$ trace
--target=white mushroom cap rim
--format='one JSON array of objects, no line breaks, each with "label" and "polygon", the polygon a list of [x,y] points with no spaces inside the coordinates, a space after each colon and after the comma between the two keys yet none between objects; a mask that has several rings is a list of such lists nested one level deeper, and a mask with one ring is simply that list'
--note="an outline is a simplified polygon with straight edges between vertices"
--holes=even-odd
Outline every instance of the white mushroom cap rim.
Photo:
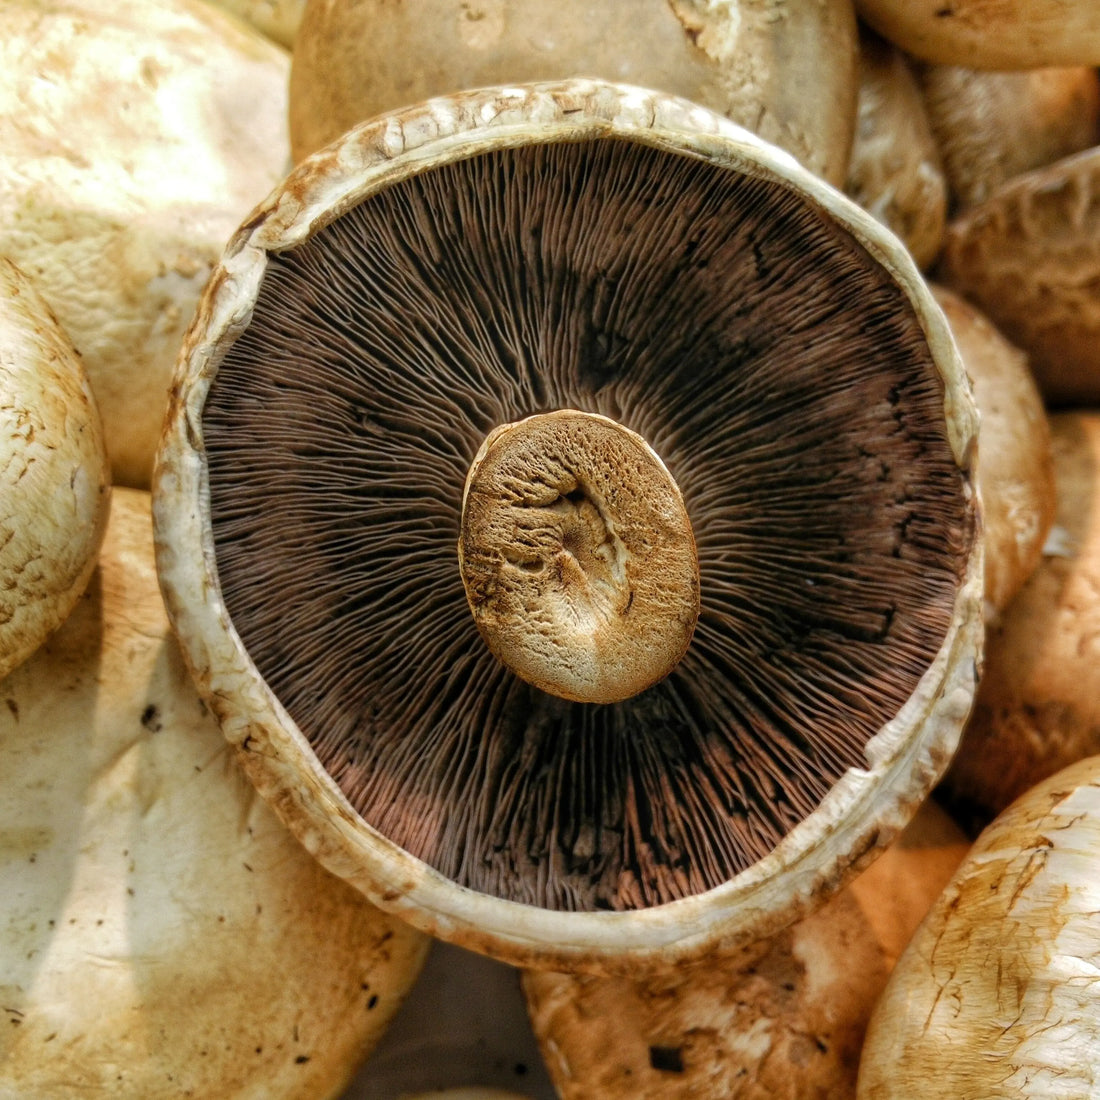
[{"label": "white mushroom cap rim", "polygon": [[[975,522],[967,468],[971,427],[958,375],[945,380],[924,331],[936,312],[867,247],[878,231],[856,215],[858,238],[789,180],[794,164],[730,126],[722,139],[567,119],[503,139],[491,129],[434,160],[421,148],[384,155],[385,165],[318,216],[290,185],[252,222],[229,248],[222,282],[232,282],[235,259],[260,247],[263,263],[242,262],[249,307],[192,334],[184,359],[186,434],[197,447],[210,518],[204,548],[228,629],[347,802],[343,811],[451,881],[482,894],[551,910],[639,910],[714,890],[767,857],[852,772],[868,768],[869,745],[906,710],[936,708],[946,651],[955,646],[960,600],[973,601]],[[601,415],[625,426],[651,445],[678,484],[696,536],[701,604],[694,636],[680,663],[653,687],[610,705],[567,701],[527,685],[482,645],[465,597],[457,559],[464,481],[482,442],[497,426],[563,408]],[[245,739],[248,720],[200,667],[229,735]],[[296,184],[337,172],[347,145],[305,163]],[[168,566],[165,592],[186,639],[190,618]],[[216,276],[199,322],[211,324],[225,289]],[[179,475],[166,443],[161,487]],[[962,409],[962,426],[945,422],[945,407]],[[425,116],[406,115],[402,140]]]}]

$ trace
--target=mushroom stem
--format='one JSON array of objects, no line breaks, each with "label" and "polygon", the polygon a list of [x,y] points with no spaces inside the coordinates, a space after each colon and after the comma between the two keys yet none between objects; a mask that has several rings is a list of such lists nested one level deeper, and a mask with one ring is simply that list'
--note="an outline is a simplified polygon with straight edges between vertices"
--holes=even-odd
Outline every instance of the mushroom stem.
[{"label": "mushroom stem", "polygon": [[614,702],[636,695],[668,674],[685,654],[698,618],[700,602],[699,569],[693,531],[680,491],[661,459],[640,436],[607,417],[570,410],[559,410],[496,427],[487,437],[471,465],[464,492],[459,558],[467,599],[480,633],[494,655],[527,682],[558,697],[585,702]]}]

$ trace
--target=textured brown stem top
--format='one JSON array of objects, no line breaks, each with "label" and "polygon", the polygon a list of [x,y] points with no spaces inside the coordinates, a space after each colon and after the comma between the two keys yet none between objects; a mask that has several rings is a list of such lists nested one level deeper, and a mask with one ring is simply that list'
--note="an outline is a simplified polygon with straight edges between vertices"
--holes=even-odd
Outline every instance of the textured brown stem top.
[{"label": "textured brown stem top", "polygon": [[679,489],[662,461],[641,437],[607,417],[562,409],[497,427],[486,439],[471,466],[464,497],[459,557],[467,597],[480,633],[493,653],[523,679],[555,696],[583,702],[615,702],[635,695],[667,675],[685,653],[699,615],[699,570],[693,532]]}]

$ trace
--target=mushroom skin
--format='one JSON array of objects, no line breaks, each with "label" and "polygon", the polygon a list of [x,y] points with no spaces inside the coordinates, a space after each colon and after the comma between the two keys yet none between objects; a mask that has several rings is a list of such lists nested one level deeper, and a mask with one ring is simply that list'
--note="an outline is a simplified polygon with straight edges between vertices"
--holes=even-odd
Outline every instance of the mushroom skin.
[{"label": "mushroom skin", "polygon": [[861,19],[905,52],[924,61],[982,69],[1005,70],[1100,64],[1100,27],[1092,0],[950,0],[856,0],[856,10]]},{"label": "mushroom skin", "polygon": [[937,142],[933,136],[917,77],[903,52],[866,29],[860,34],[860,78],[856,129],[844,187],[846,193],[901,238],[922,271],[933,263],[942,242],[947,216],[947,187]]},{"label": "mushroom skin", "polygon": [[[981,649],[981,540],[975,536],[970,466],[977,426],[970,390],[944,319],[907,252],[874,219],[800,167],[794,159],[697,104],[644,90],[593,81],[482,90],[439,100],[366,123],[304,162],[240,230],[208,287],[184,346],[158,464],[154,507],[161,586],[192,672],[253,781],[323,864],[355,884],[377,903],[440,937],[517,964],[625,971],[750,941],[814,908],[905,824],[946,765],[971,702]],[[490,848],[474,860],[471,843],[489,843],[480,826],[463,833],[463,843],[432,858],[460,855],[464,865],[443,871],[386,834],[401,829],[408,845],[434,844],[487,807],[498,814],[505,808],[477,785],[449,804],[433,801],[430,789],[387,795],[380,826],[366,821],[350,799],[393,771],[356,763],[356,738],[328,738],[341,718],[312,732],[326,737],[332,772],[320,763],[311,741],[257,667],[223,596],[231,562],[251,560],[273,532],[242,537],[239,518],[248,526],[263,513],[265,529],[273,500],[265,489],[246,517],[226,496],[220,551],[212,532],[211,497],[222,474],[210,476],[212,456],[232,474],[222,485],[235,497],[240,472],[255,471],[264,485],[272,450],[287,442],[282,431],[271,438],[218,421],[218,449],[210,441],[211,396],[233,403],[235,371],[254,377],[247,341],[267,337],[258,325],[257,296],[276,256],[309,255],[316,234],[355,223],[340,217],[384,208],[399,180],[450,178],[448,165],[488,165],[474,155],[503,149],[510,165],[538,164],[544,155],[576,157],[631,148],[663,160],[675,150],[685,171],[745,171],[748,178],[805,195],[812,226],[843,226],[845,248],[871,263],[877,285],[900,307],[900,320],[928,377],[929,440],[948,492],[940,501],[951,521],[918,514],[902,530],[929,524],[927,537],[936,547],[951,547],[950,581],[920,598],[917,619],[937,608],[938,625],[912,679],[912,691],[860,745],[852,767],[843,767],[788,832],[766,836],[761,851],[730,877],[696,888],[683,870],[661,864],[641,877],[616,871],[605,908],[590,899],[605,883],[586,867],[557,876],[556,856],[527,872],[526,852],[545,848],[507,849],[520,870],[508,864],[489,887],[467,888],[451,875],[497,871],[503,861]],[[400,641],[386,631],[364,638],[371,647],[386,639],[382,662],[399,661],[400,698],[393,728],[403,731],[391,748],[403,755],[396,766],[412,768],[412,784],[466,784],[495,758],[472,745],[473,773],[448,750],[446,767],[426,768],[423,751],[410,748],[410,708],[454,702],[456,672],[471,651],[466,628],[477,633],[464,605],[464,618],[442,630],[425,612],[404,612],[414,629]],[[467,464],[490,427],[517,417],[497,415],[496,399],[458,396],[464,407],[447,407],[447,421],[477,413],[478,441],[447,441],[446,424],[432,430],[426,448]],[[528,699],[547,729],[557,731],[569,704],[539,696],[502,696],[494,684],[518,691],[495,661],[478,669],[475,679],[489,678],[488,722],[513,698]],[[420,572],[424,558],[412,558],[412,572],[397,564],[402,593],[418,593],[458,582],[458,597],[465,603],[452,542],[429,586]],[[424,687],[412,680],[409,665],[446,646],[445,683]],[[403,371],[386,368],[385,378],[403,389],[390,440],[423,439],[426,429],[406,430],[399,418],[409,416]],[[426,452],[417,451],[416,487],[431,481],[431,528],[450,538],[438,519],[440,475],[425,468]],[[587,859],[600,823],[591,823],[569,838],[570,859]],[[541,827],[546,812],[557,820],[556,802],[516,805],[517,819]],[[915,545],[910,563],[889,552],[888,577],[910,567],[923,583],[928,574]],[[382,427],[377,410],[356,405],[356,430],[373,439]],[[270,583],[265,579],[261,617],[277,609],[279,624],[266,638],[286,637],[285,601],[269,603]],[[892,472],[871,459],[856,468],[877,488]],[[301,401],[276,385],[264,407],[304,408]],[[871,690],[892,689],[902,669],[891,654],[889,677],[877,678]],[[373,721],[385,683],[374,681],[364,717]],[[638,432],[663,456],[658,418],[651,433],[635,419]],[[645,857],[661,839],[652,827],[637,834]],[[295,444],[318,458],[321,440],[294,433]],[[235,447],[257,441],[263,451],[243,463]],[[394,467],[394,492],[405,493],[410,471]],[[515,748],[524,779],[543,775]],[[580,719],[595,723],[615,713],[596,705]],[[537,739],[544,729],[527,727],[529,708],[519,712],[521,732]],[[725,682],[701,664],[692,675],[719,686]],[[393,604],[394,571],[386,569],[386,605]],[[892,409],[899,395],[883,389],[879,408]],[[356,647],[356,685],[364,683],[362,652]],[[893,548],[900,529],[889,523],[885,536]],[[331,608],[323,612],[325,637],[332,635]],[[390,527],[367,523],[355,527],[368,534]],[[266,315],[276,327],[283,325],[281,308]],[[793,271],[805,271],[803,241]],[[702,871],[714,844],[699,848]],[[342,469],[355,452],[338,447]],[[247,564],[237,580],[260,578]],[[636,821],[624,818],[622,829],[633,837]],[[844,616],[849,598],[829,604]],[[588,173],[594,182],[610,179],[603,171]],[[903,503],[919,486],[898,490]],[[569,217],[576,208],[576,193],[569,191]],[[476,737],[484,743],[484,723],[478,718]],[[385,543],[390,550],[408,545],[403,539]],[[273,535],[285,553],[287,533]],[[864,702],[863,690],[842,697]],[[387,214],[378,232],[396,223]],[[311,493],[318,483],[313,472],[307,480]],[[314,659],[298,648],[292,658]],[[634,180],[630,172],[619,172],[615,179]],[[765,452],[777,453],[771,434]],[[604,369],[584,359],[582,369]],[[609,741],[593,739],[592,752]],[[813,342],[814,363],[823,349]],[[464,186],[447,193],[465,197]],[[289,347],[273,333],[274,346]],[[798,526],[799,546],[807,532]]]},{"label": "mushroom skin", "polygon": [[116,486],[98,570],[71,615],[35,654],[0,685],[0,1095],[60,1100],[82,1097],[166,1100],[184,1095],[219,1100],[337,1097],[384,1030],[419,972],[429,940],[374,907],[309,856],[247,782],[187,674],[164,612],[154,569],[149,494]]},{"label": "mushroom skin", "polygon": [[939,150],[955,210],[986,200],[1001,185],[1016,176],[1077,153],[1100,142],[1100,76],[1093,67],[1049,68],[1004,72],[934,65],[920,69],[920,82],[930,126]]},{"label": "mushroom skin", "polygon": [[92,575],[107,518],[110,480],[101,419],[80,358],[36,289],[13,263],[0,256],[0,680],[29,657],[69,614]]},{"label": "mushroom skin", "polygon": [[984,830],[900,958],[870,1020],[859,1071],[858,1100],[920,1100],[925,1097],[956,1096],[1000,1100],[1093,1096],[1100,1085],[1100,950],[1095,933],[1100,868],[1100,757],[1089,757],[1061,771],[1026,792]]},{"label": "mushroom skin", "polygon": [[527,970],[521,978],[533,1027],[560,1100],[649,1096],[703,1100],[850,1100],[854,1097],[859,1057],[867,1023],[899,954],[968,851],[969,843],[957,825],[935,804],[927,801],[902,833],[873,864],[819,910],[781,932],[732,955],[716,955],[634,980]]},{"label": "mushroom skin", "polygon": [[1100,525],[1100,415],[1087,412],[1067,412],[1051,416],[1050,425],[1057,509],[1040,561],[1015,598],[988,628],[985,672],[958,750],[943,780],[943,789],[952,801],[983,824],[1034,785],[1081,758],[1100,753]]},{"label": "mushroom skin", "polygon": [[282,177],[289,156],[285,117],[289,61],[285,51],[204,0],[69,0],[61,5],[15,0],[0,10],[0,243],[0,247],[31,279],[82,356],[100,411],[115,483],[148,489],[175,357],[203,285],[230,235],[251,207]]},{"label": "mushroom skin", "polygon": [[270,39],[289,50],[293,47],[297,29],[301,21],[307,0],[210,0],[215,4],[250,24]]},{"label": "mushroom skin", "polygon": [[984,201],[964,210],[950,221],[934,277],[978,306],[1009,340],[1028,354],[1039,389],[1048,405],[1082,407],[1100,399],[1100,297],[1096,275],[1100,262],[1100,147],[1095,147],[1010,179]]},{"label": "mushroom skin", "polygon": [[305,10],[296,40],[290,78],[289,117],[292,150],[296,162],[364,119],[442,95],[477,87],[589,77],[648,87],[687,98],[726,116],[790,152],[814,172],[838,186],[843,181],[853,136],[858,78],[857,27],[850,0],[808,4],[749,0],[562,0],[550,5],[541,0],[407,0],[399,5],[380,0],[314,0]]},{"label": "mushroom skin", "polygon": [[978,484],[983,503],[983,523],[986,543],[985,580],[987,619],[995,622],[1039,563],[1045,542],[1054,521],[1057,498],[1049,421],[1026,355],[1002,336],[982,312],[949,289],[934,284],[930,286],[949,323],[971,382],[981,418]]}]

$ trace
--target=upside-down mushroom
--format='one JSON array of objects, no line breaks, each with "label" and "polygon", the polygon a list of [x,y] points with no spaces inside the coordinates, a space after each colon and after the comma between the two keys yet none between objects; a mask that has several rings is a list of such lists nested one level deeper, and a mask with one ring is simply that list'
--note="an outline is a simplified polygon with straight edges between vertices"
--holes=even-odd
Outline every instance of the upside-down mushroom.
[{"label": "upside-down mushroom", "polygon": [[988,1100],[1047,1100],[1092,1097],[1100,1090],[1100,942],[1095,931],[1100,902],[1100,757],[1090,757],[1057,773],[1023,795],[984,830],[900,958],[871,1019],[859,1071],[858,1100],[920,1100],[946,1097]]},{"label": "upside-down mushroom", "polygon": [[[975,412],[947,324],[906,251],[867,214],[776,149],[703,107],[637,88],[582,81],[474,92],[377,119],[302,164],[234,238],[186,340],[158,465],[155,512],[161,584],[196,679],[254,780],[321,861],[421,928],[512,962],[626,968],[754,938],[818,904],[905,823],[947,762],[971,702],[981,635],[981,557],[970,468]],[[648,672],[624,699],[616,680],[635,654]],[[554,659],[533,672],[523,642]]]},{"label": "upside-down mushroom", "polygon": [[313,0],[304,11],[295,43],[289,86],[290,139],[296,162],[364,119],[441,95],[478,87],[586,77],[644,86],[687,98],[723,114],[788,151],[816,173],[838,186],[843,182],[853,137],[858,79],[858,35],[852,0],[830,0],[826,3],[770,3],[759,0],[507,0]]},{"label": "upside-down mushroom", "polygon": [[106,522],[109,498],[109,473],[101,420],[80,358],[35,288],[15,265],[0,256],[0,679],[28,658],[71,611],[92,574]]},{"label": "upside-down mushroom", "polygon": [[44,1100],[175,1100],[318,1100],[337,1097],[381,1035],[419,972],[427,939],[374,907],[311,858],[248,784],[187,674],[164,612],[154,569],[149,493],[115,487],[99,567],[72,614],[36,653],[0,683],[0,1096]]}]

